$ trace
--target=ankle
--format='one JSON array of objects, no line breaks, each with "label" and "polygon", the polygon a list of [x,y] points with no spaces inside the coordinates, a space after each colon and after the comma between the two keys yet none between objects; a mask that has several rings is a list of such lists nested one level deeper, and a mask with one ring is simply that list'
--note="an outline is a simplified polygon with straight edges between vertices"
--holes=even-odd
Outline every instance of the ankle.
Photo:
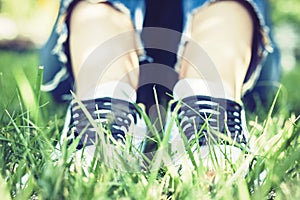
[{"label": "ankle", "polygon": [[206,96],[210,96],[210,97],[226,99],[234,101],[241,103],[241,100],[240,95],[236,95],[234,91],[224,84],[220,82],[207,81],[202,79],[190,78],[185,78],[178,81],[173,90],[174,99],[177,100],[191,96],[199,95]]},{"label": "ankle", "polygon": [[120,81],[109,81],[111,82],[106,82],[98,85],[94,88],[87,90],[83,91],[79,89],[78,88],[77,94],[79,99],[82,100],[87,100],[101,98],[108,97],[116,99],[118,99],[130,102],[136,102],[136,100],[137,96],[136,91],[132,86],[127,83]]}]

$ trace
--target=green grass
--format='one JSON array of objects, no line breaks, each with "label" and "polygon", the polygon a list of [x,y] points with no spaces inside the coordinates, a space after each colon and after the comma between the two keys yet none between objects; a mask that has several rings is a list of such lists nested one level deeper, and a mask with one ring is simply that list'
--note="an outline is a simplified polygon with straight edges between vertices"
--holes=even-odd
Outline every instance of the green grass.
[{"label": "green grass", "polygon": [[[216,166],[215,172],[217,177],[213,180],[207,177],[205,165],[196,164],[192,170],[185,167],[179,171],[166,160],[161,160],[158,153],[155,158],[160,168],[156,170],[134,170],[134,162],[125,161],[122,166],[130,172],[115,169],[106,165],[102,159],[95,159],[90,167],[84,167],[81,160],[75,157],[75,150],[74,145],[69,146],[64,142],[59,151],[55,150],[64,121],[65,106],[58,106],[51,101],[50,97],[43,93],[39,99],[40,91],[37,86],[40,80],[38,73],[38,60],[36,52],[17,53],[13,52],[0,52],[0,93],[0,168],[1,172],[0,185],[0,199],[120,199],[300,199],[300,164],[299,125],[296,113],[293,109],[298,107],[297,96],[292,95],[278,102],[274,111],[271,107],[268,115],[263,119],[259,116],[251,115],[248,119],[248,125],[255,150],[239,160],[223,168]],[[294,73],[285,74],[283,89],[278,95],[282,95],[282,91],[292,92],[295,83],[291,83]],[[162,138],[159,145],[160,153],[166,156],[169,148],[166,138]],[[261,177],[262,172],[266,177]],[[155,127],[151,128],[155,133]]]},{"label": "green grass", "polygon": [[295,113],[299,114],[300,112],[300,96],[296,89],[300,83],[299,76],[300,78],[300,64],[298,64],[294,70],[284,73],[282,80],[284,84],[285,88],[284,89],[288,99],[288,104],[286,104],[286,109],[292,110]]}]

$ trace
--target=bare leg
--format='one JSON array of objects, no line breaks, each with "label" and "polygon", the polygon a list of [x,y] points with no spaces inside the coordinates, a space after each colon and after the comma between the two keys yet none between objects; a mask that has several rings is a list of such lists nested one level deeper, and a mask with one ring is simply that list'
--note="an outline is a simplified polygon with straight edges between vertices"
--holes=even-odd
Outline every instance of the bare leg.
[{"label": "bare leg", "polygon": [[[129,37],[125,40],[119,43],[113,42],[105,52],[114,52],[116,48],[129,49],[135,49],[136,41],[135,39],[134,28],[129,16],[118,11],[109,5],[104,3],[89,3],[85,1],[82,1],[77,4],[72,12],[70,20],[70,47],[72,66],[76,84],[77,94],[80,99],[90,99],[94,98],[94,92],[98,86],[106,82],[113,81],[122,81],[128,84],[135,89],[137,88],[138,80],[138,57],[136,51],[132,51],[122,55],[118,55],[101,75],[101,80],[90,83],[89,77],[93,76],[95,72],[94,70],[84,71],[84,75],[85,79],[78,79],[79,75],[82,75],[82,67],[93,51],[102,44],[108,41],[113,41],[113,38],[123,33],[130,32]],[[101,55],[97,55],[100,57],[99,67],[101,64]],[[90,69],[95,69],[98,67],[93,67]]]},{"label": "bare leg", "polygon": [[[173,93],[176,100],[181,99],[187,103],[191,108],[185,107],[186,111],[178,113],[180,125],[186,136],[189,141],[198,139],[200,145],[199,152],[196,144],[191,147],[195,157],[201,158],[203,165],[209,167],[208,175],[213,178],[214,176],[214,163],[218,163],[219,166],[226,166],[226,160],[223,153],[226,152],[226,156],[232,163],[236,163],[242,153],[241,149],[231,145],[216,145],[208,138],[217,131],[222,134],[229,135],[238,143],[247,143],[247,131],[244,126],[242,109],[239,105],[242,95],[242,87],[249,65],[251,57],[253,29],[253,21],[251,15],[244,6],[237,1],[231,1],[218,1],[208,5],[196,11],[192,17],[191,32],[191,39],[187,44],[184,52],[180,70],[180,79],[174,88]],[[175,161],[176,155],[185,154],[184,144],[179,131],[174,130],[173,135],[172,148],[175,153]],[[203,127],[203,135],[198,138],[195,136]],[[234,115],[230,115],[226,106],[229,106],[232,111],[234,108]],[[210,126],[206,129],[202,119],[208,122]],[[178,159],[178,163],[183,163],[182,166],[186,166],[186,161]],[[224,98],[228,100],[225,104],[217,101]],[[215,98],[201,98],[204,96],[210,96]],[[196,96],[200,98],[184,98]],[[236,122],[234,125],[227,122]],[[227,104],[230,101],[232,105]],[[221,111],[225,111],[223,115]]]},{"label": "bare leg", "polygon": [[[236,1],[220,1],[202,8],[193,16],[192,25],[191,37],[196,43],[202,47],[213,63],[203,61],[203,65],[194,67],[187,61],[194,56],[202,56],[193,51],[192,45],[187,45],[184,56],[186,60],[183,60],[180,75],[181,79],[186,78],[205,79],[202,81],[217,81],[215,80],[208,80],[203,77],[212,77],[209,73],[217,72],[218,73],[225,91],[225,95],[229,98],[236,101],[240,101],[242,93],[241,91],[243,83],[249,64],[251,56],[253,25],[252,19],[245,7]],[[214,68],[214,70],[210,70],[210,68]],[[203,76],[198,73],[200,71]]]}]

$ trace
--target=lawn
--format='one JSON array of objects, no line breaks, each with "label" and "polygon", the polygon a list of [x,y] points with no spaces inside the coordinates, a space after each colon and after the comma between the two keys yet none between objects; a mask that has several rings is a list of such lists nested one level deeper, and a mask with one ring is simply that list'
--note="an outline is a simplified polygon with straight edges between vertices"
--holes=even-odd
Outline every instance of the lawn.
[{"label": "lawn", "polygon": [[[74,156],[75,149],[73,145],[62,144],[58,152],[56,148],[63,124],[66,105],[56,105],[47,94],[41,94],[39,89],[40,75],[38,67],[38,55],[36,51],[17,52],[11,51],[0,51],[0,168],[1,172],[0,185],[0,199],[7,199],[147,199],[300,199],[300,148],[298,115],[300,110],[300,98],[295,89],[300,82],[300,71],[299,67],[288,73],[283,74],[283,84],[274,107],[270,107],[267,115],[259,115],[252,114],[248,116],[248,124],[255,151],[247,153],[246,158],[240,158],[236,163],[232,163],[224,168],[216,166],[214,178],[209,177],[204,166],[196,163],[192,168],[178,170],[172,165],[161,159],[158,153],[155,159],[160,167],[154,170],[138,170],[132,171],[134,163],[124,166],[126,170],[119,170],[109,167],[100,159],[95,159],[90,167],[85,167],[82,161]],[[168,145],[163,138],[158,144],[160,152],[167,153]]]},{"label": "lawn", "polygon": [[[50,95],[40,92],[41,72],[38,63],[38,54],[36,50],[24,51],[0,50],[0,200],[17,199],[23,200],[32,199],[152,199],[223,199],[227,200],[236,199],[292,199],[300,199],[300,145],[299,132],[300,96],[297,88],[300,84],[299,43],[299,35],[295,39],[294,35],[298,35],[300,19],[299,11],[300,1],[296,0],[281,1],[271,0],[272,16],[276,29],[281,26],[278,43],[286,47],[283,53],[287,59],[282,59],[287,63],[291,63],[291,51],[299,61],[296,67],[290,71],[284,71],[282,77],[282,84],[273,105],[266,108],[258,108],[254,113],[247,113],[247,126],[250,133],[253,150],[241,157],[234,163],[227,162],[226,167],[219,167],[216,162],[213,176],[202,163],[193,163],[178,169],[167,160],[169,146],[166,139],[157,137],[158,150],[151,167],[140,168],[135,163],[135,159],[128,160],[119,158],[122,162],[122,170],[113,167],[109,167],[103,159],[94,159],[90,166],[85,166],[83,159],[75,156],[76,139],[70,146],[65,142],[59,143],[60,138],[65,119],[66,105],[59,105],[52,101]],[[59,1],[31,0],[24,0],[21,4],[15,0],[6,1],[0,0],[0,16],[9,16],[16,21],[21,31],[40,42],[45,39],[54,20]],[[160,135],[151,123],[147,121],[153,135]],[[132,154],[130,144],[123,149]],[[190,154],[188,160],[197,160]],[[285,27],[292,27],[293,33]],[[28,24],[39,29],[29,28]]]}]

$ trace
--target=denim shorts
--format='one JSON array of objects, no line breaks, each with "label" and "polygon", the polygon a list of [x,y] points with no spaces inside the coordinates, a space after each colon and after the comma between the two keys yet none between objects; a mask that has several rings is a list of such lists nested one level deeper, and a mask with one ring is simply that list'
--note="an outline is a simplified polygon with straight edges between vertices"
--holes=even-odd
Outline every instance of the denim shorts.
[{"label": "denim shorts", "polygon": [[[70,62],[68,43],[69,30],[68,25],[68,16],[76,4],[79,0],[61,0],[60,10],[50,38],[41,50],[41,63],[44,67],[44,82],[42,86],[42,90],[52,92],[56,100],[61,101],[70,99],[69,91],[74,89],[74,84]],[[269,6],[267,0],[239,0],[250,12],[254,21],[255,29],[253,41],[252,56],[248,72],[245,81],[245,89],[254,88],[260,78],[263,81],[278,81],[280,76],[280,70],[278,50],[272,34],[272,26],[269,14]],[[143,28],[143,23],[145,18],[146,6],[146,0],[81,0],[95,3],[104,2],[108,3],[118,10],[129,15],[138,34],[140,34]],[[182,35],[189,36],[191,18],[196,11],[201,8],[219,0],[182,0],[182,12],[183,16]],[[178,43],[178,51],[181,51],[184,45],[186,37],[182,37],[181,42]],[[147,55],[141,55],[141,60],[147,58]]]}]

